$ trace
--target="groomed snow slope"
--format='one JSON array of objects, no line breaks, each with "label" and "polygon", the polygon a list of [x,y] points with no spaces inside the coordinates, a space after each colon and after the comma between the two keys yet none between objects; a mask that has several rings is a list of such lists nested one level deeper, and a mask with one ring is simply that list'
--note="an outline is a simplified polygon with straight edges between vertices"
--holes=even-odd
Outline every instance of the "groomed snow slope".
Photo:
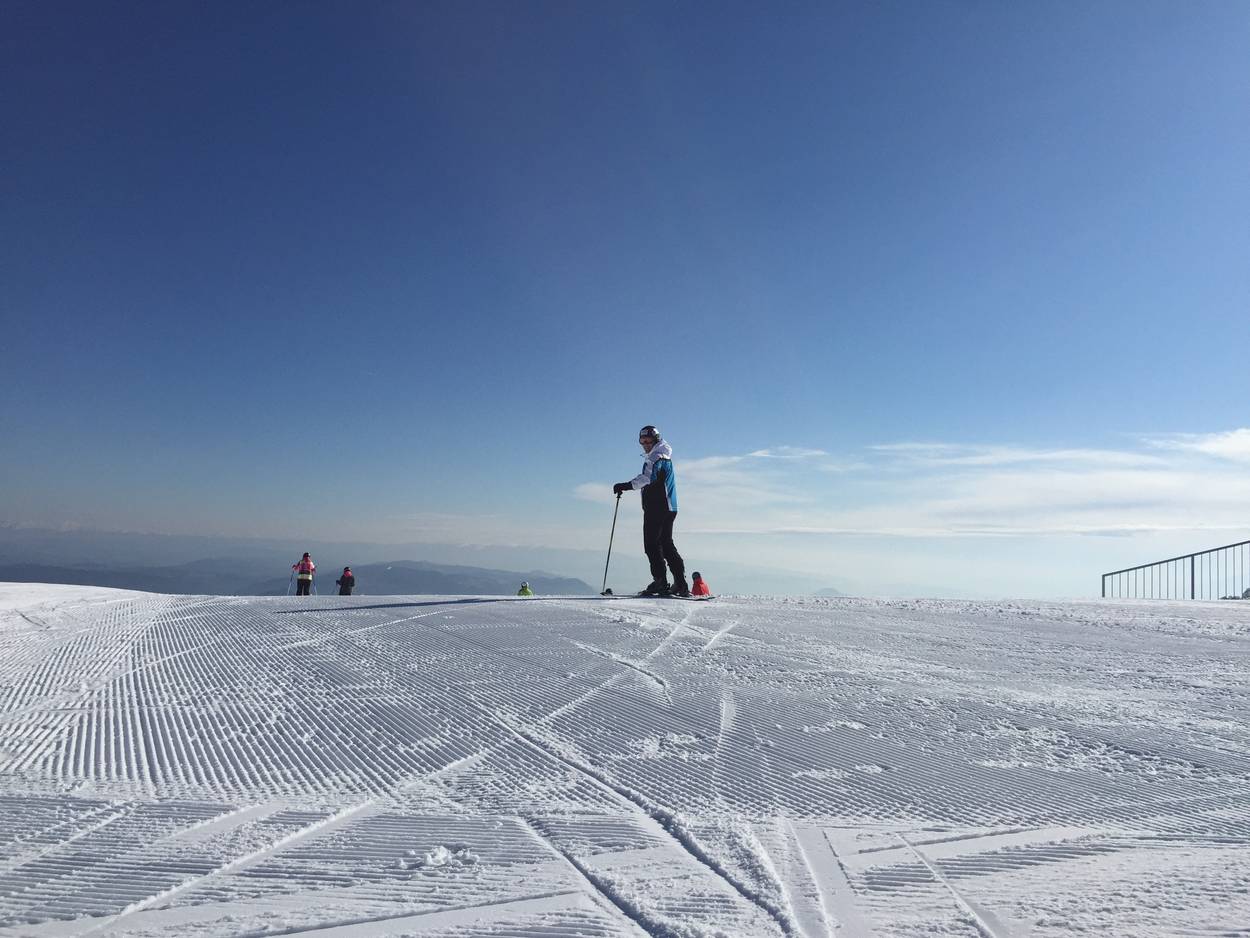
[{"label": "groomed snow slope", "polygon": [[1008,603],[723,599],[710,603],[589,598],[201,598],[24,585],[0,587],[0,935],[262,935],[797,936],[1250,935],[1250,603]]}]

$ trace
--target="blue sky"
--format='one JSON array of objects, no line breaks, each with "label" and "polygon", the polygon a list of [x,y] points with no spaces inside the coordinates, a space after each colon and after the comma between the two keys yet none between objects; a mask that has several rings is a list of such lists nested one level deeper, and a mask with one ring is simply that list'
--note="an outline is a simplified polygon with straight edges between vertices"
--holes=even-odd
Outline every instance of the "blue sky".
[{"label": "blue sky", "polygon": [[987,574],[1022,591],[1083,592],[1094,571],[1245,537],[1246,316],[1250,290],[1250,12],[1240,3],[1086,4],[507,4],[6,4],[0,12],[3,375],[0,522],[165,532],[596,548],[611,504],[589,495],[637,472],[636,428],[656,422],[675,446],[683,506],[677,542],[697,558],[800,570],[866,591],[944,586],[983,594]]}]

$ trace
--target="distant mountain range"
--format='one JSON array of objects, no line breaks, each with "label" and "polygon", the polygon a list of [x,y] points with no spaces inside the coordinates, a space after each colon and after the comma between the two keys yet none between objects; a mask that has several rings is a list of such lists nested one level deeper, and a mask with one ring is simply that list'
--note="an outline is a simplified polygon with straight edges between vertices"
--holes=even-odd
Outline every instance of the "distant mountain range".
[{"label": "distant mountain range", "polygon": [[[618,550],[612,554],[609,578],[603,583],[605,557],[601,549],[561,549],[529,545],[500,546],[427,542],[379,543],[317,539],[173,535],[72,528],[61,530],[25,526],[0,519],[0,578],[29,582],[39,581],[216,595],[270,595],[284,591],[291,563],[307,550],[317,559],[324,576],[351,562],[365,592],[381,595],[413,589],[443,591],[511,593],[523,577],[541,591],[595,593],[605,584],[622,593],[639,589],[651,576],[636,533],[626,537],[617,529]],[[708,557],[683,542],[688,571],[700,570],[717,594],[811,595],[829,582],[825,577]],[[420,580],[384,568],[409,565],[430,574],[445,573],[451,580],[431,576]],[[319,585],[324,594],[333,585],[334,575]],[[891,587],[893,594],[904,595],[910,592],[902,585]],[[928,588],[924,595],[943,595],[940,590]],[[563,577],[541,571],[566,571]],[[847,591],[863,589],[845,584]],[[393,558],[412,558],[395,563]]]},{"label": "distant mountain range", "polygon": [[[253,564],[234,559],[210,558],[172,566],[115,566],[88,564],[72,566],[19,563],[0,563],[0,581],[53,583],[98,586],[166,593],[206,595],[284,595],[289,588],[289,574],[262,572]],[[585,595],[597,592],[584,581],[537,571],[521,572],[402,560],[352,566],[356,579],[355,595],[514,595],[522,581],[528,581],[535,593],[551,595]],[[319,565],[316,584],[320,594],[338,593],[334,583],[343,568]]]}]

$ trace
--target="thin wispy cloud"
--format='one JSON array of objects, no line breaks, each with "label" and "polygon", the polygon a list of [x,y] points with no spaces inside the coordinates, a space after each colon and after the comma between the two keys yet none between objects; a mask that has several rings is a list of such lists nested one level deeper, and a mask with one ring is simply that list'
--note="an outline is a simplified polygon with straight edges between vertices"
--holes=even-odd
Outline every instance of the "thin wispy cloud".
[{"label": "thin wispy cloud", "polygon": [[784,446],[776,448],[757,450],[748,455],[755,458],[780,459],[813,459],[830,455],[823,450]]},{"label": "thin wispy cloud", "polygon": [[1158,437],[1148,440],[1152,445],[1161,449],[1176,450],[1201,454],[1227,460],[1242,462],[1250,462],[1250,428],[1241,428],[1221,433],[1199,434],[1178,434],[1166,437]]},{"label": "thin wispy cloud", "polygon": [[877,445],[869,448],[872,452],[913,463],[937,466],[996,466],[1035,463],[1042,464],[1067,464],[1103,466],[1163,465],[1165,460],[1151,454],[1115,450],[1068,448],[1046,449],[1028,448],[1006,445],[971,445],[925,442],[907,442]]}]

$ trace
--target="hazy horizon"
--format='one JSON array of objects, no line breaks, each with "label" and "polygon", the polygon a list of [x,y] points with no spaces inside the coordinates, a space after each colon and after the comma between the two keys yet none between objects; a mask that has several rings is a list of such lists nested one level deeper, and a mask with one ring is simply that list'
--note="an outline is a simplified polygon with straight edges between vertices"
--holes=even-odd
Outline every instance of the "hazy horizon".
[{"label": "hazy horizon", "polygon": [[[575,577],[598,589],[602,586],[607,544],[602,553],[509,545],[462,545],[423,543],[373,544],[304,539],[296,542],[270,538],[242,538],[85,530],[58,531],[0,523],[0,563],[43,563],[65,566],[87,563],[110,563],[117,566],[172,566],[207,559],[270,560],[280,574],[289,554],[291,563],[308,549],[323,569],[333,569],[334,565],[409,561]],[[835,576],[825,580],[787,575],[780,571],[731,564],[708,566],[707,577],[725,591],[757,593],[804,594],[837,587]],[[632,591],[645,585],[647,573],[644,559],[633,556],[638,552],[618,543],[613,550],[608,585],[619,591]]]}]

